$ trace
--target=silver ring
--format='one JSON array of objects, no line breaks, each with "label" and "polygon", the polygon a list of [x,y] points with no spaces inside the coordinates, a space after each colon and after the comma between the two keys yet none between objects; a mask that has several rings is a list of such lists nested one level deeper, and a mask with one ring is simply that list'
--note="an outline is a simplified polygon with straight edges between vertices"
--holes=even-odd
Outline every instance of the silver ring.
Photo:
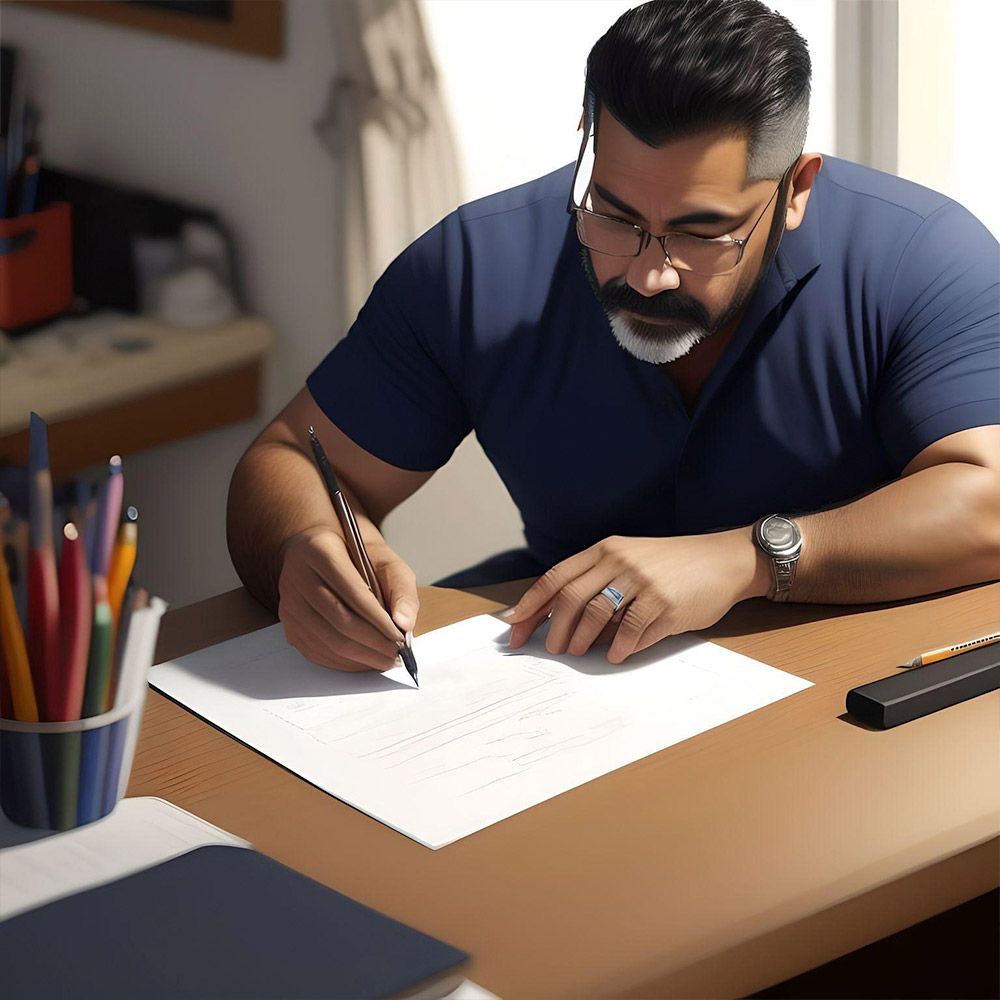
[{"label": "silver ring", "polygon": [[599,596],[605,596],[614,606],[616,613],[624,599],[624,595],[612,586],[608,585],[601,591]]}]

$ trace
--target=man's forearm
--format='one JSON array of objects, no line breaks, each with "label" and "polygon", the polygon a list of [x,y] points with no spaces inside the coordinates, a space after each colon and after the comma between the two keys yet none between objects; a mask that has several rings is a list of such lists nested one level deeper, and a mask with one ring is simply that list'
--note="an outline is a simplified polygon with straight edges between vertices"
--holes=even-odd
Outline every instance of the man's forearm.
[{"label": "man's forearm", "polygon": [[[264,606],[277,614],[281,547],[288,538],[314,527],[328,527],[342,534],[341,528],[318,469],[311,458],[293,444],[277,441],[257,441],[238,463],[230,485],[227,510],[227,538],[232,561],[246,589]],[[376,529],[353,494],[341,483],[359,526],[367,540]]]},{"label": "man's forearm", "polygon": [[[842,507],[809,515],[793,515],[803,534],[803,547],[789,599],[793,602],[822,603],[867,603],[898,600],[1000,578],[1000,475],[987,468],[956,462],[933,466],[893,482]],[[766,596],[771,586],[769,559],[758,551],[754,576],[746,596]],[[753,546],[748,530],[741,536]]]}]

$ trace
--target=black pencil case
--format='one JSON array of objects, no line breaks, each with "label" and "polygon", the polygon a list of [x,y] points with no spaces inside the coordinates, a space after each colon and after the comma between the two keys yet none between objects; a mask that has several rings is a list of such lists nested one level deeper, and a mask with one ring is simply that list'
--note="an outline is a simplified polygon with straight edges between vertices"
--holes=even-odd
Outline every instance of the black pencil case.
[{"label": "black pencil case", "polygon": [[993,643],[854,688],[846,696],[846,710],[858,720],[880,729],[891,728],[1000,688],[1000,643]]}]

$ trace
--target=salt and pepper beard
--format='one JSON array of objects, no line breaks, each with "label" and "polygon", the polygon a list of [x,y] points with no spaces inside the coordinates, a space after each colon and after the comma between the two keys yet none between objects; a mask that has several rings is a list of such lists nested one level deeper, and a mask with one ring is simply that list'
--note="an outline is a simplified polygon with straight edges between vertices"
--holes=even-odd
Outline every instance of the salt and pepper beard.
[{"label": "salt and pepper beard", "polygon": [[[788,187],[778,195],[779,206],[773,218],[761,264],[755,276],[740,279],[732,298],[720,315],[713,320],[701,303],[680,291],[666,291],[651,297],[643,296],[628,286],[624,279],[612,279],[602,289],[594,271],[589,249],[581,245],[580,258],[587,279],[608,319],[613,335],[620,346],[639,360],[654,364],[670,363],[688,354],[693,347],[721,329],[748,304],[756,292],[772,261],[784,232],[785,203]],[[671,320],[670,325],[654,322],[645,322],[620,311],[623,307],[658,320]]]}]

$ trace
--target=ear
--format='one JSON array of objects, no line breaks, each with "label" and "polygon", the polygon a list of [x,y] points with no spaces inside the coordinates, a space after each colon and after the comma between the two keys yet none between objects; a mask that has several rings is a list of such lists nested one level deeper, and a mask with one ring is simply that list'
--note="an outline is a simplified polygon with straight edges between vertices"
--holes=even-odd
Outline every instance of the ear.
[{"label": "ear", "polygon": [[786,210],[785,230],[796,230],[803,220],[813,181],[822,166],[822,155],[818,153],[802,153],[792,175],[791,189]]}]

